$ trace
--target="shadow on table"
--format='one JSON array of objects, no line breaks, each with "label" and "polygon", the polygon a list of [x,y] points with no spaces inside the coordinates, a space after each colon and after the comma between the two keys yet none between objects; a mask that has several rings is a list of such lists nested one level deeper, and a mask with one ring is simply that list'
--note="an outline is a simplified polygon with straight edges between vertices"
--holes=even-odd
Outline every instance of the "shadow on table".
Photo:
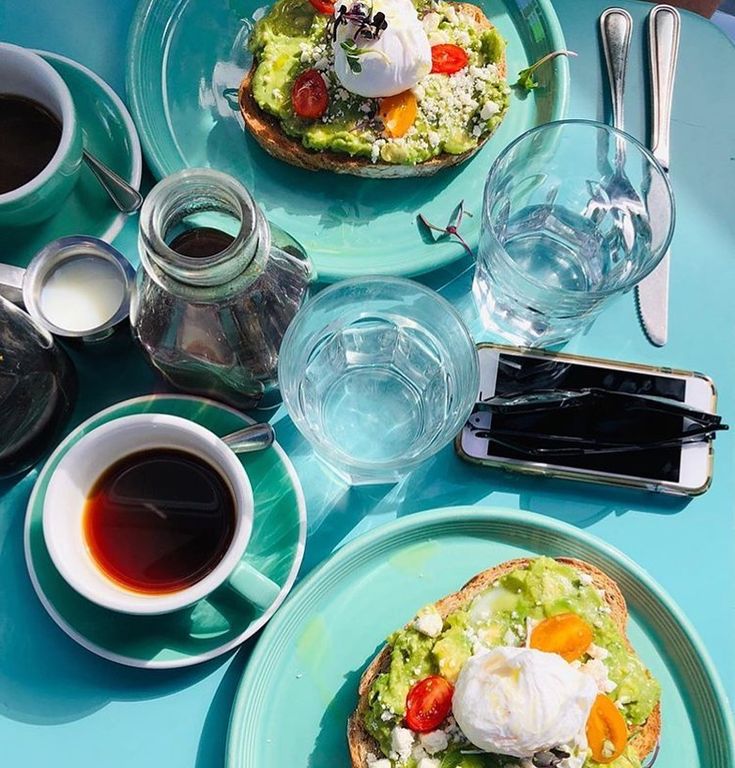
[{"label": "shadow on table", "polygon": [[176,670],[142,670],[127,668],[99,658],[80,647],[63,633],[46,613],[35,594],[26,570],[23,552],[23,527],[24,505],[14,504],[14,509],[4,511],[0,522],[0,716],[21,722],[39,725],[51,725],[78,720],[114,701],[135,701],[163,697],[190,686],[209,675],[225,661],[219,659],[190,669]]},{"label": "shadow on table", "polygon": [[618,517],[630,512],[670,515],[678,513],[688,505],[689,499],[648,492],[545,478],[531,478],[473,465],[458,459],[451,444],[396,485],[350,487],[337,477],[315,457],[312,450],[288,418],[284,417],[276,425],[278,439],[294,462],[300,477],[310,479],[305,488],[309,521],[307,545],[302,575],[327,558],[335,548],[362,532],[394,519],[432,508],[481,504],[522,509],[549,516],[579,527],[587,527],[610,515]]},{"label": "shadow on table", "polygon": [[213,698],[206,716],[196,756],[195,768],[221,768],[225,765],[227,736],[229,728],[229,723],[235,697],[244,669],[253,649],[258,636],[257,635],[242,646],[222,678]]},{"label": "shadow on table", "polygon": [[321,720],[319,733],[316,739],[313,750],[307,762],[307,768],[322,768],[326,765],[340,766],[346,765],[348,752],[346,723],[350,715],[356,708],[358,699],[357,692],[360,678],[363,673],[364,669],[381,648],[382,643],[375,647],[374,653],[367,659],[363,668],[345,673],[344,682],[327,707]]}]

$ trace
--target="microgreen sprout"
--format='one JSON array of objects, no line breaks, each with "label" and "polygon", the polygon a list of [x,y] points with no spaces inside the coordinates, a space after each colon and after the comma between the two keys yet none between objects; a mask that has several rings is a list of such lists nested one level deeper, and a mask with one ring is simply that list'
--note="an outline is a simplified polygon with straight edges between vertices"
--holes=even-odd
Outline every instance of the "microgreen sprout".
[{"label": "microgreen sprout", "polygon": [[520,71],[518,75],[518,79],[514,85],[514,87],[527,91],[537,88],[539,84],[535,77],[535,72],[544,64],[559,56],[569,56],[567,57],[577,56],[576,52],[564,50],[560,50],[549,53],[541,58],[529,67]]},{"label": "microgreen sprout", "polygon": [[419,214],[418,218],[420,222],[426,229],[443,233],[437,236],[430,235],[432,242],[440,242],[450,237],[454,237],[458,240],[469,255],[474,258],[473,251],[459,232],[459,227],[462,221],[464,215],[473,216],[470,212],[465,210],[464,205],[464,201],[460,201],[454,210],[450,218],[449,224],[445,227],[438,226],[431,223],[425,218],[423,214]]}]

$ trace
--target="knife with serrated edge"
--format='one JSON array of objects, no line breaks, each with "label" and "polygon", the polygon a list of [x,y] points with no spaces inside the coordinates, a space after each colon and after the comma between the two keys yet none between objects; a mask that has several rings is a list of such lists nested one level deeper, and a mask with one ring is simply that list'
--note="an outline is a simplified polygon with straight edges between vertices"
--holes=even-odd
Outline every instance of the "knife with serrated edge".
[{"label": "knife with serrated edge", "polygon": [[[670,159],[670,123],[673,89],[680,35],[680,15],[676,9],[667,5],[658,5],[650,12],[648,20],[648,32],[651,78],[652,120],[651,145],[652,153],[668,174]],[[670,248],[652,273],[639,283],[636,290],[638,308],[642,325],[651,343],[657,346],[666,344],[668,336],[669,275]]]}]

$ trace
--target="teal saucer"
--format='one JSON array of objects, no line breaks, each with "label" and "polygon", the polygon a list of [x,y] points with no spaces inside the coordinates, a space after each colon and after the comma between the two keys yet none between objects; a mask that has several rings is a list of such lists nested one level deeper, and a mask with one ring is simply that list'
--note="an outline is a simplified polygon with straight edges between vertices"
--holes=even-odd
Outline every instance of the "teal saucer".
[{"label": "teal saucer", "polygon": [[[86,67],[60,55],[43,51],[36,51],[60,74],[70,89],[83,130],[86,149],[136,188],[141,185],[142,159],[140,144],[134,124],[124,104],[111,87]],[[60,237],[80,234],[94,236],[109,242],[121,231],[127,216],[119,212],[87,166],[83,164],[77,183],[59,211],[50,218],[34,226],[4,229],[0,260],[24,268],[36,253],[49,242]]]},{"label": "teal saucer", "polygon": [[26,563],[33,586],[42,604],[59,627],[82,646],[103,658],[130,666],[148,668],[175,668],[200,663],[231,650],[251,636],[265,624],[283,601],[293,585],[303,557],[306,529],[305,501],[299,480],[286,454],[277,443],[265,451],[239,456],[252,484],[255,501],[253,530],[244,558],[282,588],[272,605],[265,610],[255,608],[224,586],[190,608],[163,616],[143,617],[117,613],[100,607],[81,596],[66,583],[54,566],[46,548],[42,528],[42,510],[50,476],[66,452],[87,432],[112,420],[135,413],[161,413],[181,416],[203,425],[218,435],[224,435],[253,422],[247,417],[220,404],[194,397],[161,395],[140,397],[117,404],[95,415],[79,426],[59,445],[41,470],[28,504],[24,534]]}]

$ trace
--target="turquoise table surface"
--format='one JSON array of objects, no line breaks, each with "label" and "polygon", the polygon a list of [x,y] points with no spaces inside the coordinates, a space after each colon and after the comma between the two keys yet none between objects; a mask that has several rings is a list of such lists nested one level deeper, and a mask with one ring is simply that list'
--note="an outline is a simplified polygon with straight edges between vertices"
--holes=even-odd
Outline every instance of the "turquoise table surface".
[{"label": "turquoise table surface", "polygon": [[[129,669],[99,659],[72,643],[48,618],[32,590],[23,559],[22,520],[36,473],[35,469],[18,482],[0,486],[0,766],[103,768],[214,768],[222,765],[232,697],[251,647],[194,669],[160,672]],[[528,509],[581,526],[622,550],[650,572],[681,606],[703,638],[731,699],[735,696],[735,434],[724,434],[717,440],[714,484],[708,493],[687,503],[657,496],[546,480],[518,479],[461,463],[449,447],[397,486],[346,489],[323,470],[281,409],[273,417],[279,440],[290,455],[303,482],[309,513],[309,534],[302,576],[348,538],[386,521],[432,507],[479,504]],[[684,13],[672,129],[672,177],[679,219],[672,250],[670,341],[662,350],[651,347],[640,331],[631,294],[609,307],[590,329],[567,345],[567,351],[702,371],[713,377],[719,389],[721,414],[735,425],[735,217],[732,210],[735,191],[735,48],[709,21]],[[0,0],[0,39],[66,54],[96,71],[123,96],[127,31],[135,0]],[[580,55],[571,64],[570,117],[605,118],[603,80],[596,22],[606,3],[595,0],[558,0],[555,4],[569,47]],[[115,347],[74,355],[81,377],[81,392],[73,424],[114,402],[161,387],[129,343],[123,340]],[[627,128],[640,138],[646,137],[644,101],[647,85],[643,23],[649,5],[622,1],[636,21],[626,102]],[[425,278],[454,302],[469,322],[478,340],[485,339],[469,300],[470,264],[465,261]],[[115,242],[137,264],[134,218]],[[447,200],[447,213],[458,202]]]}]

